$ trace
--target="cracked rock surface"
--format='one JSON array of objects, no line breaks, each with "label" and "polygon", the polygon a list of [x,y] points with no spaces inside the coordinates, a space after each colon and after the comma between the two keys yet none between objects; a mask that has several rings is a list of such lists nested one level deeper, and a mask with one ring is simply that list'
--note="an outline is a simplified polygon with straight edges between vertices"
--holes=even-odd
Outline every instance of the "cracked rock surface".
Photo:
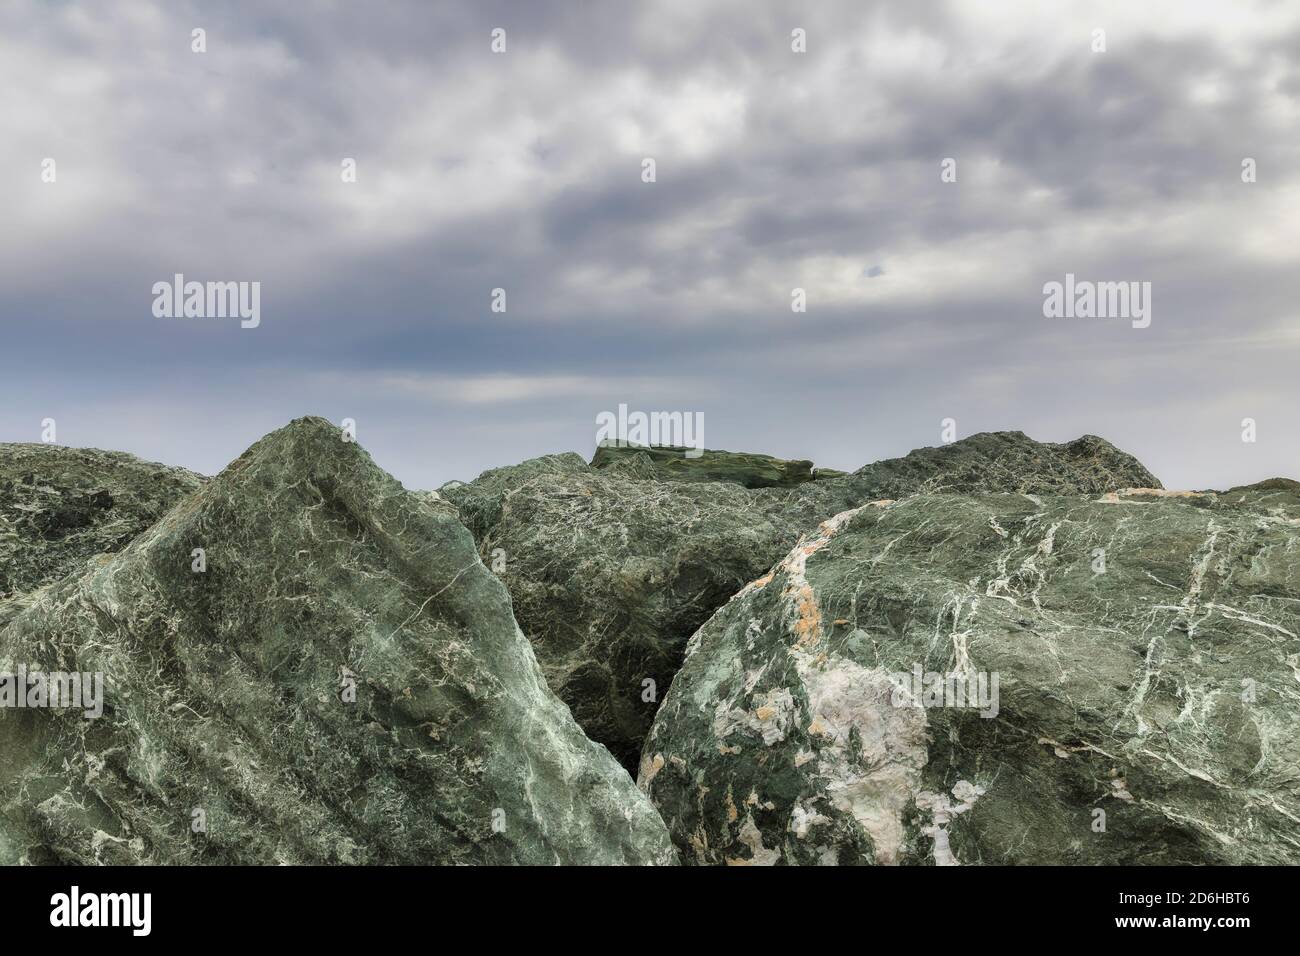
[{"label": "cracked rock surface", "polygon": [[[689,636],[746,583],[764,573],[794,545],[800,534],[839,512],[871,500],[942,491],[1016,490],[1031,493],[1099,493],[1125,487],[1159,487],[1159,482],[1133,458],[1093,435],[1067,444],[1038,443],[1018,432],[979,434],[947,446],[917,450],[904,457],[868,465],[851,474],[795,483],[794,487],[746,487],[776,482],[769,473],[777,459],[711,451],[694,462],[670,455],[658,462],[642,449],[602,449],[593,468],[575,454],[554,455],[487,472],[471,483],[444,486],[439,494],[456,505],[479,544],[480,555],[507,583],[519,623],[532,643],[551,687],[569,706],[588,735],[607,746],[629,768],[635,770],[646,732],[680,663]],[[687,472],[696,466],[732,476],[730,481],[702,481]]]},{"label": "cracked rock surface", "polygon": [[1222,494],[1136,490],[1083,495],[928,494],[864,504],[826,521],[716,613],[690,640],[688,654],[646,740],[638,781],[664,816],[685,862],[705,864],[1211,864],[1300,863],[1300,495],[1294,484],[1276,480]]},{"label": "cracked rock surface", "polygon": [[[301,419],[259,441],[216,478],[197,488],[117,554],[96,556],[61,581],[42,590],[0,630],[0,673],[18,667],[106,675],[105,714],[93,721],[77,710],[0,709],[0,863],[672,863],[676,857],[661,819],[606,750],[585,737],[565,706],[547,689],[501,582],[484,567],[454,510],[432,495],[408,492],[323,419]],[[192,549],[206,548],[207,571],[193,571]]]}]

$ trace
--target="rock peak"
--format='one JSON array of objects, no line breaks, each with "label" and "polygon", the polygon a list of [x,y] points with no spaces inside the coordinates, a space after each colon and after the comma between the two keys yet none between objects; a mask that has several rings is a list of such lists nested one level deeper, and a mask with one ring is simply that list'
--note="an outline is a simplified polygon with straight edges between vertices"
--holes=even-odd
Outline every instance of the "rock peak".
[{"label": "rock peak", "polygon": [[[564,705],[547,689],[500,580],[485,568],[453,508],[431,495],[408,492],[323,418],[303,418],[270,434],[113,556],[93,562],[39,593],[0,629],[0,663],[22,661],[41,669],[103,674],[108,688],[100,720],[60,709],[0,714],[0,804],[16,809],[0,818],[0,862],[129,863],[667,863],[676,859],[662,822],[608,752],[585,737]],[[206,823],[202,836],[190,829],[196,807]]]}]

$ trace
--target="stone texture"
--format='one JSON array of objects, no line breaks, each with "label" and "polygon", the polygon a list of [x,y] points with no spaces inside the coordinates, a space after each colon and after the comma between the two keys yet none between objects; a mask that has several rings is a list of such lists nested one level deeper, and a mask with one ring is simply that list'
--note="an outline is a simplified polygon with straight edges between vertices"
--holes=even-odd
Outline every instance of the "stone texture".
[{"label": "stone texture", "polygon": [[[607,750],[585,738],[565,706],[548,690],[513,616],[505,588],[480,562],[469,534],[438,495],[407,492],[323,419],[302,419],[262,440],[115,555],[104,555],[38,595],[0,631],[0,672],[28,668],[105,673],[108,685],[106,713],[96,721],[69,710],[0,710],[0,863],[670,863],[676,858],[661,820]],[[192,549],[207,549],[207,572],[192,571]],[[206,833],[191,832],[196,808],[205,813]],[[356,680],[355,704],[340,699],[347,681]]]},{"label": "stone texture", "polygon": [[[660,464],[645,450],[605,457],[603,467],[588,467],[577,454],[549,456],[485,473],[473,482],[444,487],[440,493],[459,507],[462,519],[475,535],[483,561],[496,569],[508,586],[521,627],[532,642],[551,688],[570,706],[589,737],[607,745],[628,768],[635,769],[647,729],[679,665],[688,637],[740,588],[779,561],[803,532],[838,512],[871,500],[946,489],[1095,493],[1128,486],[1159,487],[1157,480],[1131,457],[1091,435],[1062,446],[1035,442],[1018,432],[985,434],[864,467],[853,474],[800,483],[793,488],[746,488],[743,481],[709,482],[690,480]],[[734,455],[730,460],[735,474],[759,460],[767,456]]]},{"label": "stone texture", "polygon": [[197,490],[204,480],[191,472],[144,461],[124,453],[70,448],[45,444],[0,444],[0,620],[4,620],[3,604],[60,579],[94,554],[117,551],[148,527],[181,498]]},{"label": "stone texture", "polygon": [[588,735],[607,746],[629,769],[634,770],[644,735],[679,664],[686,639],[718,607],[792,543],[796,534],[783,509],[756,499],[740,485],[635,480],[585,466],[549,471],[528,461],[514,475],[504,468],[468,485],[440,492],[461,505],[463,521],[478,533],[481,559],[499,573],[510,592],[516,616],[532,643],[550,686],[569,706]]},{"label": "stone texture", "polygon": [[[707,864],[916,863],[1213,864],[1300,863],[1300,492],[1281,482],[1222,494],[1142,490],[1086,495],[931,493],[862,505],[827,521],[722,608],[691,638],[688,654],[645,742],[639,782],[660,809],[686,861]],[[919,666],[923,673],[999,680],[995,708],[977,709],[896,689],[896,678]]]}]

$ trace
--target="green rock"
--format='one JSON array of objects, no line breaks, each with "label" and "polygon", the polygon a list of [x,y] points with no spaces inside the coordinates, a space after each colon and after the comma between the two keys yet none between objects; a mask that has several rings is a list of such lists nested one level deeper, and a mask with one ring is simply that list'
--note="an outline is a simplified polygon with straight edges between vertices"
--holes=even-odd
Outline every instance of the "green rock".
[{"label": "green rock", "polygon": [[[440,489],[475,535],[482,558],[507,583],[519,623],[533,645],[550,686],[568,704],[584,730],[634,771],[649,725],[679,665],[689,636],[746,583],[763,574],[818,522],[867,501],[947,488],[1097,493],[1126,486],[1160,487],[1140,463],[1098,438],[1086,437],[1065,445],[1042,444],[1015,432],[978,435],[953,444],[864,467],[851,475],[807,481],[792,488],[746,488],[742,480],[710,482],[682,479],[643,448],[604,458],[604,467],[588,467],[577,454],[550,456],[487,472],[471,483]],[[736,462],[753,462],[766,456],[732,456]]]},{"label": "green rock", "polygon": [[558,475],[583,474],[590,472],[590,468],[582,457],[574,453],[542,456],[516,465],[486,471],[471,483],[450,482],[440,488],[437,493],[457,506],[462,521],[476,539],[480,539],[499,523],[509,494],[520,488],[530,488],[539,483],[543,489]]},{"label": "green rock", "polygon": [[1277,477],[1249,485],[1232,488],[1229,493],[1256,491],[1264,492],[1269,491],[1300,492],[1300,481]]},{"label": "green rock", "polygon": [[687,448],[660,446],[648,447],[601,442],[590,464],[597,469],[607,469],[631,460],[649,464],[651,469],[642,471],[642,476],[670,480],[712,482],[733,482],[747,488],[792,487],[814,480],[812,462],[805,460],[784,460],[765,455],[701,449],[693,457]]},{"label": "green rock", "polygon": [[[676,861],[664,825],[606,749],[588,740],[542,679],[531,649],[515,622],[506,590],[478,559],[471,536],[438,495],[408,492],[323,419],[302,419],[260,441],[116,554],[93,558],[74,574],[42,591],[0,631],[0,672],[29,669],[106,675],[104,716],[88,720],[79,709],[0,709],[0,863],[407,863],[644,864]],[[206,553],[206,571],[195,571],[195,548]]]},{"label": "green rock", "polygon": [[1039,443],[1016,431],[977,434],[947,445],[917,449],[903,457],[869,464],[846,476],[825,478],[791,492],[791,498],[820,511],[819,520],[869,500],[902,498],[917,493],[960,492],[1015,492],[1035,494],[1092,494],[1124,488],[1161,488],[1160,482],[1134,458],[1097,436],[1087,435],[1068,443]]},{"label": "green rock", "polygon": [[554,471],[537,461],[489,473],[468,485],[439,492],[461,506],[462,520],[477,533],[482,561],[498,573],[510,591],[516,616],[534,648],[550,687],[567,703],[588,736],[606,745],[633,772],[650,722],[679,665],[686,639],[711,613],[794,542],[798,530],[787,521],[786,510],[733,483],[700,483],[629,479],[621,474],[622,466],[600,471],[565,458]]},{"label": "green rock", "polygon": [[807,536],[767,575],[741,591],[698,631],[646,742],[638,781],[661,812],[685,861],[703,864],[1221,864],[1300,863],[1300,493],[1279,487],[1223,494],[1140,491],[1082,495],[932,493],[861,506],[832,518]]},{"label": "green rock", "polygon": [[33,590],[59,580],[92,555],[119,550],[156,521],[171,506],[200,487],[204,479],[188,471],[147,462],[124,453],[70,448],[45,444],[0,444],[0,622],[14,612],[14,603]]}]

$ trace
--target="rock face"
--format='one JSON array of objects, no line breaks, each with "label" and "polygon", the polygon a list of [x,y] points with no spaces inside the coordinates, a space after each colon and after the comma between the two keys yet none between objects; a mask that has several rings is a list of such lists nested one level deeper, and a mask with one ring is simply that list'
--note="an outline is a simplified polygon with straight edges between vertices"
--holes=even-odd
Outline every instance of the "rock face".
[{"label": "rock face", "polygon": [[828,520],[721,609],[691,638],[688,654],[646,740],[639,781],[665,818],[685,861],[705,864],[1010,863],[1205,864],[1300,863],[1300,492],[1281,484],[1215,495],[1144,489],[1095,495],[932,494],[869,503]]},{"label": "rock face", "polygon": [[189,471],[144,461],[127,454],[40,444],[0,444],[0,603],[60,579],[87,558],[97,553],[117,551],[147,528],[180,499],[198,489],[204,480]]},{"label": "rock face", "polygon": [[532,643],[551,687],[570,707],[589,737],[607,745],[628,768],[635,768],[653,716],[680,663],[689,636],[747,582],[764,573],[818,522],[867,501],[947,488],[973,490],[1010,488],[1033,493],[1097,493],[1129,486],[1160,487],[1138,462],[1100,439],[1088,436],[1066,445],[1042,444],[1016,432],[977,435],[956,443],[867,466],[850,475],[800,483],[791,488],[751,487],[755,463],[767,457],[715,452],[714,471],[730,470],[734,480],[710,483],[686,477],[670,455],[665,466],[641,450],[615,456],[601,449],[592,468],[575,454],[551,456],[488,472],[471,483],[441,489],[478,540],[481,557],[507,583],[520,624]]},{"label": "rock face", "polygon": [[646,730],[679,665],[687,637],[719,606],[790,546],[797,533],[782,509],[758,500],[740,485],[633,480],[566,460],[555,471],[530,461],[514,469],[499,469],[470,484],[440,492],[462,506],[462,520],[477,532],[481,557],[506,582],[521,626],[530,639],[551,688],[569,705],[580,725],[634,771]]},{"label": "rock face", "polygon": [[[438,496],[407,492],[323,419],[302,419],[262,440],[115,555],[92,559],[83,570],[44,590],[0,631],[0,674],[17,669],[105,674],[104,716],[88,720],[79,709],[0,709],[0,863],[671,863],[676,856],[655,810],[605,749],[585,738],[565,707],[546,687],[501,583],[480,563],[470,535]],[[206,549],[206,572],[193,570],[196,548]]]}]

